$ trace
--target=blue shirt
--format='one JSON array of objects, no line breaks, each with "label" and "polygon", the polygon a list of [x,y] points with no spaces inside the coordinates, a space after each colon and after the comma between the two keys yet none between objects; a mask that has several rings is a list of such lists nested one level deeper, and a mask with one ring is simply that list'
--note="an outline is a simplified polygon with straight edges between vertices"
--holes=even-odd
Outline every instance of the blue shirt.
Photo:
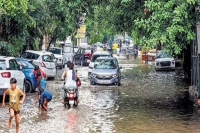
[{"label": "blue shirt", "polygon": [[47,83],[43,77],[40,81],[41,89],[42,92],[46,90],[46,85]]},{"label": "blue shirt", "polygon": [[44,91],[41,96],[41,105],[43,106],[45,98],[48,102],[49,101],[51,100],[53,95],[52,94],[52,93],[48,91]]}]

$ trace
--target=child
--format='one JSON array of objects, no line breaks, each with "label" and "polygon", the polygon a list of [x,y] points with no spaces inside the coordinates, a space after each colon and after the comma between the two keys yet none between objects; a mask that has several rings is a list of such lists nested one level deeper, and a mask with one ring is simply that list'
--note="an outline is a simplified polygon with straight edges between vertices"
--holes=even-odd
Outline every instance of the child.
[{"label": "child", "polygon": [[42,92],[46,90],[47,86],[46,80],[42,77],[41,73],[38,73],[37,76],[37,80],[39,84],[38,87],[38,100],[40,101],[41,96]]},{"label": "child", "polygon": [[[5,100],[7,93],[9,96],[9,107],[10,117],[8,123],[8,128],[12,127],[11,126],[11,122],[14,116],[15,116],[16,126],[16,133],[19,133],[19,129],[20,115],[20,104],[23,104],[25,99],[25,95],[21,90],[16,87],[17,83],[17,80],[15,78],[11,78],[10,81],[11,88],[6,90],[4,93],[3,97],[2,106],[4,109],[5,107]],[[22,100],[20,102],[20,96],[23,96]]]},{"label": "child", "polygon": [[48,102],[50,102],[52,98],[52,93],[48,91],[44,91],[43,93],[42,91],[41,100],[41,104],[42,108],[44,111],[48,111],[48,106],[47,108]]}]

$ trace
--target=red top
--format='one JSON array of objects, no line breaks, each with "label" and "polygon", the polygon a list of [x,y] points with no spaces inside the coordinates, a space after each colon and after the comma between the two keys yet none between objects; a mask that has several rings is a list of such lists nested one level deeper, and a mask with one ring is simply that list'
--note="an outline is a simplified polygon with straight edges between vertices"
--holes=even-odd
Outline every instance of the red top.
[{"label": "red top", "polygon": [[[45,75],[47,74],[43,73],[45,72],[40,69],[40,72],[43,78]],[[35,76],[36,78],[37,76],[37,71],[34,70],[33,72]]]}]

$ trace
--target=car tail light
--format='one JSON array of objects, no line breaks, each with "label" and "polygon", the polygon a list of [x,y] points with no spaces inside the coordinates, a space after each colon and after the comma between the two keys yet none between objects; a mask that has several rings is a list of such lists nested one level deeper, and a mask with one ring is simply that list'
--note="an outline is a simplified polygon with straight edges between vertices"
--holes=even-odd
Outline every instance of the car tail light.
[{"label": "car tail light", "polygon": [[46,66],[44,62],[43,62],[41,63],[40,63],[42,67],[45,67],[46,69]]},{"label": "car tail light", "polygon": [[11,73],[9,72],[5,72],[1,73],[1,76],[4,78],[10,78],[11,77]]}]

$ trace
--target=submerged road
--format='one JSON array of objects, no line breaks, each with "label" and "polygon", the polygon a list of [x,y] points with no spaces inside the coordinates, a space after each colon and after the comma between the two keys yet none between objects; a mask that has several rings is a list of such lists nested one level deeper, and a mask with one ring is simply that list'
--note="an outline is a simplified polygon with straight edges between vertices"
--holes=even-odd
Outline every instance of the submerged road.
[{"label": "submerged road", "polygon": [[[63,71],[59,70],[56,79],[53,81],[48,81],[48,88],[53,94],[53,99],[49,104],[50,110],[48,113],[40,111],[38,108],[38,104],[36,100],[37,96],[36,93],[27,94],[27,98],[25,102],[21,107],[21,114],[20,133],[34,133],[38,132],[43,133],[156,133],[200,133],[200,123],[199,110],[192,106],[192,105],[188,99],[188,94],[187,85],[182,81],[182,77],[173,71],[171,72],[163,71],[165,72],[155,72],[151,66],[141,67],[136,64],[129,64],[127,69],[123,64],[123,75],[122,86],[119,87],[115,86],[98,86],[100,85],[90,86],[87,77],[87,67],[82,67],[76,66],[80,78],[82,82],[82,86],[80,88],[80,103],[77,108],[65,109],[61,103],[62,93],[61,88],[63,83],[59,80],[62,72]],[[15,133],[15,124],[14,120],[10,131],[6,127],[9,116],[8,107],[5,109],[0,108],[0,133]]]}]

